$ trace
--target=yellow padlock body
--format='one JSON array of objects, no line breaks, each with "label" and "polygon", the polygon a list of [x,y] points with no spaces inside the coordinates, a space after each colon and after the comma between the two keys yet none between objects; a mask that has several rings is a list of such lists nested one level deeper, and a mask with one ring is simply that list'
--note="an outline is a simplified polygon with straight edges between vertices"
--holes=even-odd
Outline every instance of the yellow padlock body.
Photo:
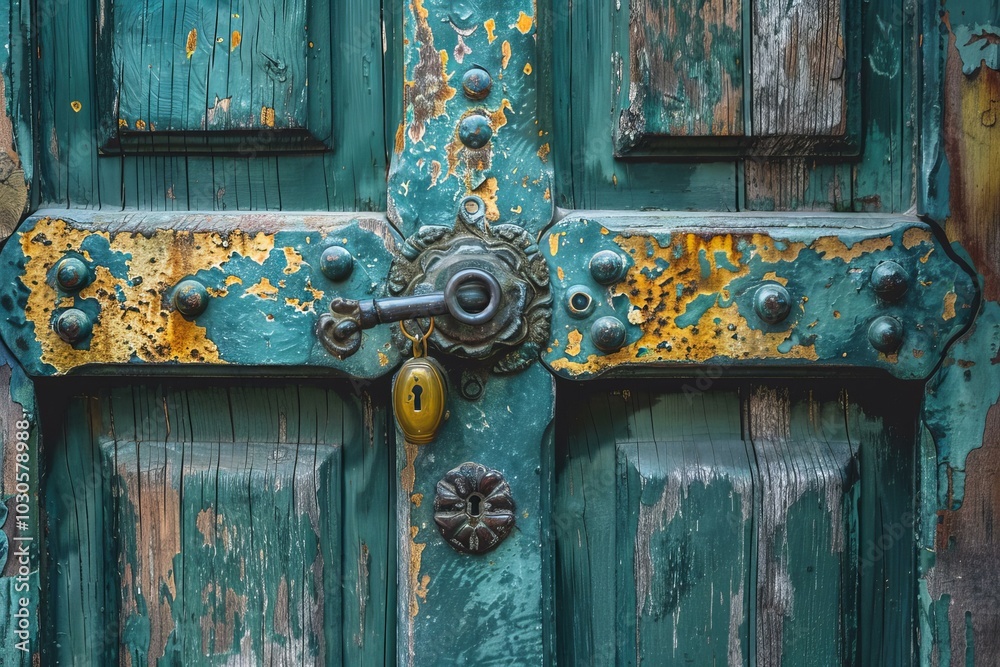
[{"label": "yellow padlock body", "polygon": [[400,369],[393,382],[393,405],[396,419],[406,441],[418,444],[426,444],[433,441],[446,412],[447,389],[444,372],[436,361],[427,357],[408,359]]}]

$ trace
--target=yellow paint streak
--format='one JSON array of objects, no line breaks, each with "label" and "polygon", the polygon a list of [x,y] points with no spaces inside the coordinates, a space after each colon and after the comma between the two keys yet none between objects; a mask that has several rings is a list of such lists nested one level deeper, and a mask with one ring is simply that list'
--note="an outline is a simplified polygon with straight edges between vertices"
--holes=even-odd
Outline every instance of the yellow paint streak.
[{"label": "yellow paint streak", "polygon": [[502,57],[501,62],[501,69],[506,69],[512,54],[511,46],[509,42],[505,40],[501,46]]},{"label": "yellow paint streak", "polygon": [[[768,333],[752,327],[741,315],[727,287],[733,280],[749,274],[750,253],[764,256],[766,261],[793,261],[806,246],[801,243],[777,244],[767,235],[753,234],[742,237],[726,234],[709,237],[688,233],[673,235],[668,245],[662,247],[647,236],[617,236],[614,241],[633,258],[634,265],[624,280],[612,288],[612,296],[625,296],[630,302],[628,319],[643,331],[639,340],[614,353],[589,355],[584,361],[572,361],[570,352],[578,351],[571,331],[566,355],[553,361],[552,367],[575,375],[598,372],[605,368],[626,364],[642,364],[680,358],[697,363],[721,356],[735,358],[792,358],[817,359],[813,345],[798,344],[783,353],[777,350],[788,336],[787,332]],[[706,296],[719,296],[693,325],[681,328],[675,321]],[[558,248],[558,233],[549,237],[550,254],[555,255]],[[701,259],[707,260],[710,266],[706,276],[702,278]],[[672,270],[664,273],[658,261],[668,260]],[[739,250],[744,239],[752,250]],[[671,349],[661,348],[661,344],[668,344]],[[678,280],[682,290],[678,298]]]},{"label": "yellow paint streak", "polygon": [[303,257],[294,248],[286,247],[282,249],[285,257],[286,266],[282,273],[289,275],[293,274],[299,271],[303,263]]},{"label": "yellow paint streak", "polygon": [[575,329],[568,333],[568,340],[565,349],[567,356],[576,356],[580,353],[583,336],[579,330]]},{"label": "yellow paint streak", "polygon": [[186,56],[189,60],[192,58],[197,48],[198,38],[198,34],[197,29],[191,29],[187,36],[185,48],[186,52]]},{"label": "yellow paint streak", "polygon": [[234,30],[231,35],[230,48],[231,52],[236,50],[241,44],[242,40],[242,36],[240,30]]},{"label": "yellow paint streak", "polygon": [[946,321],[953,319],[956,315],[955,305],[957,300],[957,293],[949,291],[944,298],[944,304],[942,318]]},{"label": "yellow paint streak", "polygon": [[839,238],[835,236],[826,236],[816,240],[811,247],[820,254],[822,259],[827,260],[838,258],[846,262],[850,262],[867,253],[885,250],[892,246],[892,240],[890,236],[867,239],[860,241],[849,247]]},{"label": "yellow paint streak", "polygon": [[275,125],[275,111],[273,107],[262,106],[260,119],[262,125],[273,128]]},{"label": "yellow paint streak", "polygon": [[[42,362],[51,365],[58,374],[87,363],[125,364],[134,358],[147,363],[186,361],[221,363],[215,343],[208,339],[204,328],[173,310],[164,297],[180,280],[201,270],[221,268],[234,256],[243,256],[261,265],[274,247],[274,235],[233,232],[224,236],[218,233],[158,230],[148,236],[128,233],[111,234],[77,229],[58,219],[46,218],[37,223],[33,233],[21,238],[22,251],[26,259],[22,281],[29,289],[25,312],[38,334]],[[92,282],[80,292],[79,299],[94,299],[101,305],[100,316],[94,323],[89,349],[74,349],[51,333],[51,319],[60,302],[53,291],[45,287],[48,274],[66,250],[79,250],[84,240],[94,234],[109,241],[110,251],[126,257],[127,277],[117,278],[105,267],[97,266]],[[60,243],[47,246],[29,240],[40,233]],[[226,285],[234,284],[230,276]]]},{"label": "yellow paint streak", "polygon": [[491,44],[495,41],[496,37],[495,31],[496,29],[496,23],[494,19],[490,18],[485,21],[484,25],[487,35],[488,42]]},{"label": "yellow paint streak", "polygon": [[396,154],[401,154],[405,147],[405,127],[403,123],[400,123],[397,129],[396,136],[395,134],[394,150]]},{"label": "yellow paint streak", "polygon": [[565,235],[565,232],[560,232],[551,234],[549,238],[549,249],[551,257],[555,257],[558,253],[560,242],[561,237]]},{"label": "yellow paint streak", "polygon": [[518,29],[522,34],[526,34],[531,30],[533,23],[533,17],[521,11],[517,21],[509,26],[509,27]]},{"label": "yellow paint streak", "polygon": [[558,267],[557,268],[557,274],[558,278],[560,281],[565,280],[565,273],[562,267],[560,266]]}]

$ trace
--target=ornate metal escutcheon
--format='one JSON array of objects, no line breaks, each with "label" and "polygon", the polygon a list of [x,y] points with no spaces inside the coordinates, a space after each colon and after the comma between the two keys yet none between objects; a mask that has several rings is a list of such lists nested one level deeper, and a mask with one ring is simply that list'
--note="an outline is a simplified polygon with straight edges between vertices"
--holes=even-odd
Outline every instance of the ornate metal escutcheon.
[{"label": "ornate metal escutcheon", "polygon": [[434,508],[434,519],[441,534],[449,545],[460,553],[483,554],[495,548],[508,536],[515,523],[515,507],[509,486],[502,473],[477,463],[467,462],[447,473],[437,484]]}]

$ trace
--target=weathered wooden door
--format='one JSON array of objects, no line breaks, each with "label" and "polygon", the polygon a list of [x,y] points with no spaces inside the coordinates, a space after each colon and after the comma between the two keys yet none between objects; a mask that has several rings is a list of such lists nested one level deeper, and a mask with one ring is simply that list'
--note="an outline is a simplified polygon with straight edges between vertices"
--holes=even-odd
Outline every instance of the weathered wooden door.
[{"label": "weathered wooden door", "polygon": [[348,0],[4,0],[9,27],[0,57],[0,234],[0,473],[0,664],[821,665],[995,664],[1000,656],[994,523],[999,347],[998,5],[982,0],[920,5],[897,0],[716,1]]}]

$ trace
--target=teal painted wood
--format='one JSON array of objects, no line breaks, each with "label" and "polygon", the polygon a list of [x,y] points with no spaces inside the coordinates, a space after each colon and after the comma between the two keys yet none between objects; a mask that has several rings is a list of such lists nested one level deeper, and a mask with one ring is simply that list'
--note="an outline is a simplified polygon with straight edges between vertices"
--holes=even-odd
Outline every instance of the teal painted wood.
[{"label": "teal painted wood", "polygon": [[[575,213],[550,228],[540,245],[550,264],[554,299],[552,341],[542,360],[559,376],[574,379],[592,377],[603,373],[692,369],[699,363],[717,363],[735,367],[773,367],[813,369],[817,366],[882,369],[901,379],[924,379],[933,372],[953,339],[969,324],[976,290],[967,269],[936,241],[929,227],[916,219],[897,216],[812,215],[808,217],[756,214]],[[756,291],[764,284],[781,285],[789,292],[788,318],[771,325],[756,312]],[[870,280],[874,270],[888,260],[898,262],[910,288],[895,301],[877,296]],[[878,351],[869,340],[869,330],[877,317],[892,317],[902,324],[902,344],[895,353]],[[592,276],[591,258],[605,250],[615,254],[627,270],[607,287]],[[626,334],[622,349],[599,349],[593,327],[604,317],[614,317]],[[592,308],[575,309],[571,297],[580,294],[592,300]]]},{"label": "teal painted wood", "polygon": [[0,492],[0,611],[0,665],[33,665],[32,658],[38,651],[38,635],[41,592],[39,582],[40,507],[38,494],[40,465],[38,443],[38,411],[34,387],[5,346],[0,344]]},{"label": "teal painted wood", "polygon": [[[395,129],[399,111],[385,106],[383,69],[379,63],[382,46],[381,7],[368,3],[310,3],[317,15],[329,12],[322,22],[311,27],[312,58],[327,76],[309,81],[317,97],[334,99],[336,107],[331,119],[329,105],[309,106],[309,129],[333,122],[330,132],[317,131],[317,138],[334,142],[336,150],[325,155],[258,157],[277,148],[269,135],[254,136],[231,157],[98,157],[98,147],[103,143],[101,99],[105,99],[96,82],[99,70],[114,57],[111,49],[92,50],[98,21],[96,5],[45,0],[38,8],[39,61],[37,97],[39,129],[47,139],[40,146],[38,177],[41,204],[86,208],[121,208],[168,211],[278,210],[385,211],[385,171],[388,163],[385,125]],[[210,106],[203,93],[192,97],[191,104]],[[247,47],[253,40],[245,35]]]},{"label": "teal painted wood", "polygon": [[[383,218],[340,215],[223,215],[106,214],[52,210],[40,212],[24,224],[3,250],[0,260],[11,279],[0,287],[0,307],[9,314],[0,324],[0,332],[34,375],[63,374],[85,366],[135,364],[150,372],[155,367],[178,370],[180,366],[210,364],[263,367],[314,366],[352,377],[375,378],[390,372],[400,359],[387,326],[365,331],[359,353],[340,361],[321,344],[315,330],[318,319],[335,296],[358,299],[386,296],[384,280],[399,240]],[[67,343],[57,335],[52,325],[70,307],[86,312],[93,325],[93,333],[76,344]],[[189,279],[197,280],[208,291],[207,307],[200,315],[184,316],[172,301],[178,284]],[[344,247],[354,256],[352,272],[342,280],[329,279],[320,268],[323,252],[331,245]],[[62,289],[55,275],[66,257],[77,258],[87,264],[87,285],[76,291]]]},{"label": "teal painted wood", "polygon": [[[331,138],[331,59],[324,54],[336,48],[331,44],[329,5],[305,0],[284,4],[268,0],[259,0],[238,6],[211,2],[193,3],[171,0],[142,4],[120,0],[103,5],[98,25],[100,50],[111,52],[98,63],[98,85],[103,93],[101,127],[107,140],[137,139],[141,150],[143,136],[150,139],[158,133],[187,133],[185,138],[175,135],[170,150],[181,153],[197,152],[199,144],[213,142],[218,137],[194,134],[250,130],[259,134],[261,145],[267,137],[279,151],[282,144],[281,130],[304,130],[321,139]],[[242,139],[261,153],[252,136]]]},{"label": "teal painted wood", "polygon": [[[698,382],[576,385],[560,393],[553,530],[557,544],[557,624],[560,659],[571,664],[887,664],[910,664],[886,649],[886,659],[865,661],[873,646],[905,645],[910,571],[884,566],[872,577],[878,554],[867,565],[860,550],[881,527],[882,511],[913,503],[912,490],[894,488],[896,470],[914,469],[906,433],[895,432],[893,442],[849,435],[843,394],[835,388],[779,382],[737,388],[710,375]],[[859,623],[858,608],[876,605],[904,617]],[[894,560],[913,548],[904,535],[883,551]],[[613,591],[605,584],[612,576],[618,581]],[[865,469],[868,457],[882,462]]]},{"label": "teal painted wood", "polygon": [[[398,535],[398,665],[479,664],[544,664],[549,660],[550,620],[546,615],[549,579],[549,548],[546,543],[548,474],[550,467],[554,390],[552,378],[539,363],[514,376],[490,376],[478,401],[468,401],[452,390],[447,404],[450,415],[433,442],[427,445],[406,444],[397,428],[396,448]],[[433,519],[436,484],[448,471],[470,460],[501,472],[509,483],[515,505],[516,527],[496,549],[483,555],[458,554],[439,534]]]},{"label": "teal painted wood", "polygon": [[383,409],[374,405],[369,395],[352,396],[323,388],[271,386],[159,390],[127,387],[70,399],[65,430],[57,429],[47,496],[49,516],[48,585],[51,595],[43,660],[108,664],[119,661],[230,664],[234,658],[252,664],[260,661],[383,664],[392,645],[393,535]]},{"label": "teal painted wood", "polygon": [[[461,197],[476,193],[486,202],[489,223],[514,223],[537,232],[551,220],[553,209],[550,129],[538,107],[538,88],[546,73],[542,67],[546,57],[537,50],[537,20],[535,3],[524,0],[508,3],[474,3],[457,14],[451,2],[443,0],[411,0],[403,10],[404,117],[395,138],[394,153],[388,179],[389,217],[405,235],[410,235],[422,225],[450,224]],[[463,75],[475,65],[487,71],[493,83],[482,99],[470,99],[463,91]],[[479,118],[492,137],[484,145],[465,145],[459,127],[470,118]]]}]

